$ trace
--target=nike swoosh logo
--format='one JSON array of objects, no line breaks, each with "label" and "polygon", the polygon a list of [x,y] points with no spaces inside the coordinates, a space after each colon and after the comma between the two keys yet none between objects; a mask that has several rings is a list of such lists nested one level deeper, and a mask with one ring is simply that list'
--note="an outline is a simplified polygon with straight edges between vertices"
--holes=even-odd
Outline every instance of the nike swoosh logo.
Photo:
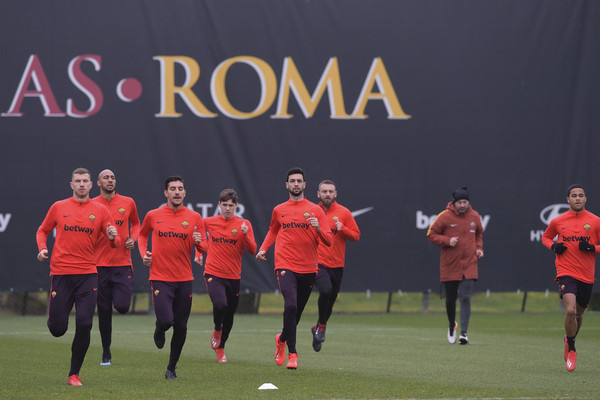
[{"label": "nike swoosh logo", "polygon": [[449,226],[454,227],[458,224],[452,224]]},{"label": "nike swoosh logo", "polygon": [[373,207],[369,207],[365,208],[353,211],[351,213],[353,217],[356,217],[369,212],[373,210],[375,208]]}]

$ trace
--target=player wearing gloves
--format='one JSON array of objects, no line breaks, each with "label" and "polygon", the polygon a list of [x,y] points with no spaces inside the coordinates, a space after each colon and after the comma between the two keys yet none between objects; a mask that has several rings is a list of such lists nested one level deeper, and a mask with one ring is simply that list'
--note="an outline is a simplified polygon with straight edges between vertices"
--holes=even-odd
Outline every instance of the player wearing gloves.
[{"label": "player wearing gloves", "polygon": [[[542,238],[542,244],[556,253],[556,259],[555,263],[557,271],[556,279],[560,295],[564,302],[565,308],[565,345],[564,356],[567,371],[575,371],[576,363],[576,356],[575,339],[582,323],[582,316],[590,301],[594,281],[595,263],[595,254],[600,250],[600,246],[596,246],[600,239],[600,219],[595,215],[585,210],[586,198],[584,188],[578,184],[572,184],[567,191],[567,199],[570,209],[551,221]],[[556,236],[557,241],[553,242]]]}]

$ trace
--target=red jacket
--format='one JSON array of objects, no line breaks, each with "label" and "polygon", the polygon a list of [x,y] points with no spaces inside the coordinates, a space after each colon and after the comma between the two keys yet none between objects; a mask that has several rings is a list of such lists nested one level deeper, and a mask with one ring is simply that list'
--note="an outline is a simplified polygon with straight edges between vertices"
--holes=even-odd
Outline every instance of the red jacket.
[{"label": "red jacket", "polygon": [[[478,272],[476,250],[483,250],[483,243],[482,239],[483,229],[479,214],[469,206],[468,210],[463,214],[458,213],[451,201],[444,211],[440,213],[427,231],[427,238],[433,243],[441,247],[440,264],[440,282],[459,281],[463,279],[478,279]],[[450,246],[451,237],[460,237],[455,247]]]}]

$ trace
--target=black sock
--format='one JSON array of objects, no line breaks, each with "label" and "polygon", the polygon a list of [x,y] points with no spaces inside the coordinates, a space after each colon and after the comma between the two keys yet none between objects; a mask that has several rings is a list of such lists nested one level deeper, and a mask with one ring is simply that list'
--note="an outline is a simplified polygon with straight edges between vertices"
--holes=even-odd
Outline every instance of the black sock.
[{"label": "black sock", "polygon": [[575,346],[575,336],[571,337],[567,337],[567,342],[569,349],[569,351],[576,351]]}]

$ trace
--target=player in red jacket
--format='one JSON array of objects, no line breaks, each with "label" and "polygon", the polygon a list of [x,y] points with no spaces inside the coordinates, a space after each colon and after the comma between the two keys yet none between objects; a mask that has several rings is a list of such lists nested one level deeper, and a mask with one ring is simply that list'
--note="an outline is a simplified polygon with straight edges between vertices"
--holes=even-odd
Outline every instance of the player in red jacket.
[{"label": "player in red jacket", "polygon": [[100,189],[100,195],[94,198],[93,200],[107,207],[115,222],[119,237],[124,241],[124,245],[114,248],[107,239],[100,239],[96,252],[96,262],[98,273],[98,289],[97,304],[98,322],[103,350],[101,365],[111,365],[112,311],[113,307],[121,314],[127,313],[130,307],[133,289],[133,270],[131,258],[131,252],[137,239],[140,228],[140,222],[135,201],[129,197],[118,194],[115,190],[116,186],[116,176],[110,169],[106,169],[99,173],[97,184]]},{"label": "player in red jacket", "polygon": [[[224,349],[227,340],[233,325],[234,318],[239,302],[240,281],[242,256],[245,250],[251,255],[255,255],[257,247],[251,223],[247,220],[236,216],[235,211],[238,205],[237,193],[232,189],[225,189],[220,194],[219,201],[220,215],[206,218],[204,220],[208,244],[207,260],[204,269],[204,277],[208,293],[213,305],[213,315],[214,329],[211,338],[211,347],[215,350],[217,362],[227,362]],[[202,255],[195,260],[202,265]]]},{"label": "player in red jacket", "polygon": [[478,278],[478,266],[477,261],[484,256],[483,247],[483,229],[480,216],[470,205],[468,192],[466,186],[456,190],[453,194],[453,201],[448,204],[445,210],[438,215],[428,230],[427,235],[428,240],[441,247],[440,264],[440,279],[446,290],[446,308],[449,325],[447,339],[452,344],[456,342],[456,303],[459,293],[461,298],[460,317],[461,327],[459,343],[464,345],[469,343],[467,333],[471,312],[471,299],[474,283]]},{"label": "player in red jacket", "polygon": [[78,168],[73,171],[70,185],[73,191],[73,196],[67,199],[54,202],[36,233],[36,239],[39,252],[37,257],[40,262],[48,259],[47,237],[56,228],[56,235],[50,265],[51,283],[47,326],[52,335],[58,338],[67,332],[69,316],[75,304],[76,314],[76,329],[72,344],[71,365],[67,383],[74,386],[82,386],[79,373],[90,343],[90,335],[96,303],[98,280],[95,259],[97,244],[104,236],[111,242],[111,246],[118,246],[120,242],[115,224],[106,207],[89,199],[89,194],[92,184],[90,172],[83,168]]},{"label": "player in red jacket", "polygon": [[346,241],[358,241],[360,237],[360,231],[351,212],[345,207],[336,202],[337,192],[335,184],[332,180],[324,180],[319,185],[317,195],[320,200],[319,206],[324,210],[328,224],[334,238],[331,247],[319,245],[318,250],[318,264],[319,270],[315,280],[315,284],[319,290],[318,309],[318,322],[311,329],[313,337],[313,349],[317,352],[321,350],[325,337],[326,324],[332,313],[332,309],[340,289],[345,263]]},{"label": "player in red jacket", "polygon": [[297,369],[298,363],[298,356],[296,348],[296,329],[304,308],[310,296],[318,268],[318,247],[320,242],[329,247],[333,239],[330,229],[320,227],[328,227],[324,212],[319,206],[305,199],[304,192],[306,185],[304,177],[304,171],[300,168],[293,168],[287,171],[286,186],[289,192],[289,200],[276,206],[273,210],[269,231],[264,240],[256,257],[258,261],[266,261],[266,252],[275,241],[275,270],[280,290],[284,298],[284,322],[282,332],[275,337],[276,347],[275,360],[277,365],[282,365],[285,361],[285,346],[288,346],[289,357],[287,369]]},{"label": "player in red jacket", "polygon": [[[550,221],[549,225],[542,237],[542,244],[556,253],[556,259],[555,263],[557,271],[556,278],[560,295],[565,305],[565,317],[564,356],[567,371],[573,371],[576,366],[576,357],[575,338],[582,324],[582,316],[590,301],[594,279],[596,253],[600,252],[600,219],[595,215],[585,210],[586,198],[584,188],[578,184],[573,184],[567,190],[567,201],[570,207],[568,211]],[[558,239],[554,243],[554,238]]]},{"label": "player in red jacket", "polygon": [[[192,286],[193,278],[191,260],[193,251],[206,252],[206,241],[201,239],[205,229],[202,217],[198,213],[187,208],[183,203],[186,193],[183,180],[179,175],[166,178],[164,194],[167,199],[167,204],[159,208],[149,211],[144,218],[138,239],[138,248],[144,264],[150,268],[149,277],[156,320],[154,336],[155,343],[159,350],[163,348],[166,340],[165,333],[169,328],[173,327],[169,361],[165,374],[165,379],[178,379],[175,371],[187,334],[187,324],[191,310],[192,300]],[[152,251],[148,247],[149,235],[152,234]]]}]

